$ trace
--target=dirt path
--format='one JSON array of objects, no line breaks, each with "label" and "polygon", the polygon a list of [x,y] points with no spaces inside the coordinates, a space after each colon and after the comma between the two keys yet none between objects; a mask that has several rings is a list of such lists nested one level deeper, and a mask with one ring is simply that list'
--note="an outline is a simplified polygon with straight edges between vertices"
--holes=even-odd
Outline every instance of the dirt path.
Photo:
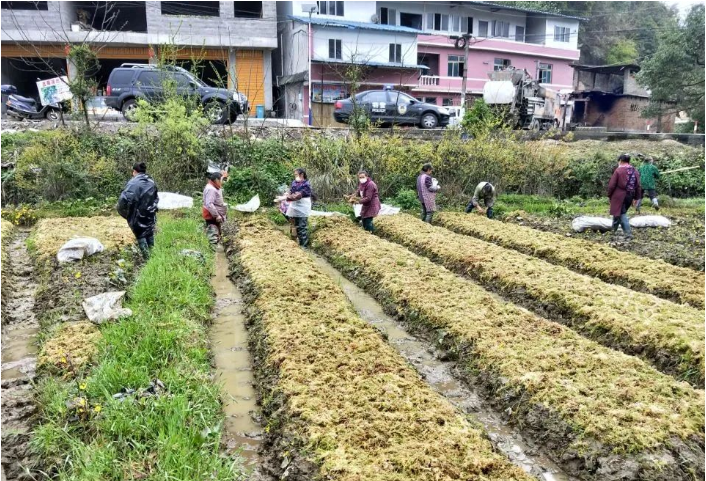
[{"label": "dirt path", "polygon": [[504,422],[500,413],[496,411],[476,392],[469,386],[459,381],[458,377],[454,375],[455,363],[444,359],[443,353],[437,352],[428,343],[413,336],[400,324],[385,314],[381,305],[373,298],[347,279],[343,275],[320,256],[314,255],[316,263],[339,284],[361,317],[383,332],[390,344],[415,367],[432,388],[444,396],[458,408],[483,426],[496,449],[506,455],[511,461],[539,479],[545,481],[571,481],[575,479],[568,475],[543,452],[529,440],[524,439],[518,431]]},{"label": "dirt path", "polygon": [[35,295],[37,287],[33,264],[27,252],[26,241],[29,235],[29,230],[20,230],[16,234],[7,251],[9,257],[10,279],[3,279],[3,288],[10,292],[7,297],[6,318],[2,320],[2,380],[1,384],[2,398],[2,464],[3,476],[7,481],[33,479],[26,471],[32,469],[33,463],[29,456],[28,445],[35,407],[33,401],[32,382],[35,376],[37,348],[36,342],[39,326],[34,313]]},{"label": "dirt path", "polygon": [[214,310],[214,318],[209,335],[216,371],[216,381],[222,383],[223,403],[226,418],[223,437],[229,452],[239,451],[247,467],[253,471],[249,479],[253,481],[270,479],[263,472],[259,450],[261,446],[263,432],[259,420],[259,413],[252,369],[252,361],[249,351],[242,297],[239,290],[228,277],[229,262],[220,248],[215,257],[215,268],[211,283],[216,295],[216,304]]}]

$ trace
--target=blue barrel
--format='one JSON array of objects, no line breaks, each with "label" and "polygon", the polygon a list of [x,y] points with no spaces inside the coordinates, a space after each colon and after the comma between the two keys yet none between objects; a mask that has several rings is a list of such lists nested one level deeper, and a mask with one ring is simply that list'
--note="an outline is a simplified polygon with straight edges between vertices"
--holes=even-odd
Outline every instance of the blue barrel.
[{"label": "blue barrel", "polygon": [[259,119],[264,119],[265,117],[265,106],[263,105],[257,105],[256,108],[256,117]]}]

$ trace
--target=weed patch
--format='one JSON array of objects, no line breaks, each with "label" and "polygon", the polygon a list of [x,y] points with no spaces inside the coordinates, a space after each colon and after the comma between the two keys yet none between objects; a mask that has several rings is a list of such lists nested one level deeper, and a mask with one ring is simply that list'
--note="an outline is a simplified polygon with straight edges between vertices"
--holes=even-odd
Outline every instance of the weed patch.
[{"label": "weed patch", "polygon": [[585,240],[569,238],[557,234],[538,231],[529,227],[517,226],[487,219],[480,216],[449,212],[442,212],[436,218],[438,224],[460,234],[468,235],[534,256],[538,257],[583,273],[596,276],[607,282],[614,283],[700,308],[704,309],[704,274],[685,268],[675,267],[664,262],[648,259]]},{"label": "weed patch", "polygon": [[52,373],[61,375],[74,374],[92,361],[97,351],[97,343],[101,336],[100,332],[96,326],[89,322],[84,322],[75,323],[62,325],[52,337],[45,342],[38,357],[38,367],[45,369]]},{"label": "weed patch", "polygon": [[386,344],[379,333],[357,315],[339,286],[317,266],[309,256],[265,219],[257,218],[239,223],[234,242],[236,263],[240,272],[240,282],[248,300],[252,339],[262,391],[263,410],[269,416],[266,431],[281,453],[281,467],[290,479],[308,479],[385,481],[478,479],[497,480],[530,479],[522,471],[494,452],[482,432],[457,413],[450,403],[431,390],[394,350]]},{"label": "weed patch", "polygon": [[[704,393],[658,372],[640,360],[601,346],[558,324],[541,318],[515,306],[498,300],[476,284],[463,279],[400,246],[365,232],[346,221],[321,220],[314,234],[314,246],[349,277],[412,325],[421,326],[434,333],[439,342],[455,353],[468,376],[485,387],[489,395],[511,418],[543,443],[569,471],[586,479],[615,480],[676,480],[703,476]],[[421,227],[414,225],[416,232],[422,232]]]}]

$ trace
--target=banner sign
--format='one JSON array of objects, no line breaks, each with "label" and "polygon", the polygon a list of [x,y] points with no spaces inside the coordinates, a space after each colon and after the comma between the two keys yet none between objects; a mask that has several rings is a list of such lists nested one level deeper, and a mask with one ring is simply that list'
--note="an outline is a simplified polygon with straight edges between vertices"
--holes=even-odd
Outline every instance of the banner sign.
[{"label": "banner sign", "polygon": [[73,96],[70,91],[67,76],[44,80],[36,82],[40,97],[40,101],[42,105],[48,105],[70,100]]},{"label": "banner sign", "polygon": [[348,98],[347,87],[343,84],[323,84],[323,86],[314,82],[313,85],[313,101],[323,103],[333,103],[337,100]]}]

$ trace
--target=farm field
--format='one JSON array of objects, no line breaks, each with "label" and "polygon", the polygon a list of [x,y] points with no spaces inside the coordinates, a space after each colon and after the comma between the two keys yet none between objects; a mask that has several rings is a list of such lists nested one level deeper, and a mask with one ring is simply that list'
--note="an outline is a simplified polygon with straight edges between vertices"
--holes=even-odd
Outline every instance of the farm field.
[{"label": "farm field", "polygon": [[[263,429],[259,453],[245,461],[230,440],[240,436],[226,418],[224,401],[238,384],[224,385],[215,375],[209,325],[222,300],[210,282],[217,257],[210,252],[196,209],[173,214],[160,212],[155,252],[147,262],[140,258],[124,221],[116,217],[41,218],[33,228],[3,227],[3,272],[23,272],[37,281],[33,292],[2,290],[9,303],[32,299],[35,331],[24,345],[37,367],[31,382],[3,383],[3,396],[12,391],[17,406],[32,406],[2,423],[22,421],[20,435],[3,436],[5,474],[26,466],[31,473],[48,472],[51,479],[147,479],[163,474],[178,480],[198,479],[271,481],[276,479],[385,480],[687,480],[704,476],[704,433],[703,352],[692,339],[703,338],[703,327],[694,327],[697,299],[691,282],[677,282],[679,269],[669,264],[662,270],[676,279],[662,290],[644,281],[648,266],[622,278],[635,289],[617,285],[617,276],[590,277],[561,256],[549,263],[539,250],[428,225],[404,214],[376,219],[376,235],[368,234],[345,218],[317,220],[312,228],[313,247],[331,263],[326,270],[312,254],[301,249],[266,216],[236,216],[226,225],[226,252],[247,331],[257,404],[252,420]],[[353,281],[418,338],[420,348],[448,362],[450,375],[464,389],[441,390],[426,370],[398,348],[405,338],[384,331],[355,307],[332,273],[337,271]],[[125,303],[133,315],[98,325],[87,322],[80,303],[86,297],[111,290],[127,290]],[[57,265],[54,254],[60,245],[75,235],[95,235],[106,247],[104,252],[75,263]],[[488,413],[500,427],[525,440],[519,452],[489,423]],[[524,309],[529,294],[544,306],[537,314]],[[555,256],[575,238],[552,244]],[[439,224],[455,217],[443,212]],[[26,252],[27,265],[17,263]]]}]

